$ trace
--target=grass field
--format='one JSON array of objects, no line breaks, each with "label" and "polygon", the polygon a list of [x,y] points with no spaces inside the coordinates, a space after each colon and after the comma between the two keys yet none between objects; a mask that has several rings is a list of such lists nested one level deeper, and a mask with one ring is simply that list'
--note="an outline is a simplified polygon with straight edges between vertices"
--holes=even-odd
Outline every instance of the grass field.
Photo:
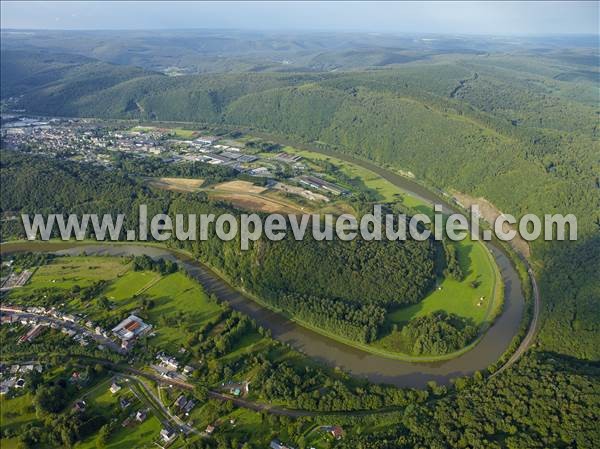
[{"label": "grass field", "polygon": [[[459,261],[462,269],[466,276],[464,280],[459,282],[446,276],[439,285],[440,289],[436,289],[419,303],[405,308],[400,309],[389,315],[390,323],[404,323],[414,318],[426,315],[438,310],[443,310],[471,320],[476,324],[483,324],[488,318],[488,303],[493,300],[493,293],[496,280],[493,264],[484,245],[465,240],[460,245],[456,245]],[[470,285],[475,281],[479,283],[476,289]],[[485,297],[481,306],[477,306],[481,297]]]},{"label": "grass field", "polygon": [[202,185],[205,181],[202,179],[182,178],[161,177],[161,178],[148,178],[148,184],[152,187],[158,188],[164,190],[174,191],[181,192],[194,192],[198,190]]},{"label": "grass field", "polygon": [[178,138],[185,139],[191,139],[197,136],[198,132],[191,130],[180,128],[172,128],[174,129],[169,129],[169,134],[170,134]]},{"label": "grass field", "polygon": [[139,272],[129,271],[111,282],[110,286],[106,289],[104,293],[110,300],[123,301],[129,299],[140,292],[160,279],[160,274],[153,272]]},{"label": "grass field", "polygon": [[[118,426],[115,432],[112,433],[105,448],[108,449],[157,448],[154,442],[158,437],[162,427],[160,422],[154,415],[149,415],[145,421],[132,427],[126,427]],[[74,445],[75,449],[97,449],[96,437],[94,436],[80,443]],[[176,445],[170,447],[178,447]]]},{"label": "grass field", "polygon": [[[148,311],[149,321],[154,324],[158,335],[152,342],[162,347],[168,352],[176,352],[185,341],[187,333],[193,329],[197,329],[220,313],[223,308],[218,304],[210,301],[200,285],[182,273],[174,273],[163,278],[144,292],[144,296],[154,299],[155,306]],[[177,325],[161,326],[161,318],[167,316],[176,319]]]},{"label": "grass field", "polygon": [[[162,427],[160,421],[154,416],[149,416],[144,422],[133,427],[120,428],[116,433],[112,434],[106,449],[120,449],[141,448],[153,448],[158,447],[153,443],[158,437]],[[176,447],[176,445],[171,447]]]},{"label": "grass field", "polygon": [[15,449],[19,448],[19,439],[17,438],[0,438],[0,448],[5,449]]},{"label": "grass field", "polygon": [[226,421],[224,425],[227,427],[229,434],[235,437],[247,439],[251,441],[267,441],[271,431],[268,425],[265,425],[262,421],[260,413],[244,409],[239,408],[230,413],[226,418],[228,420],[234,419],[235,421],[234,425],[230,424],[230,421]]},{"label": "grass field", "polygon": [[[20,427],[26,424],[35,422],[37,420],[36,412],[32,402],[33,398],[31,394],[28,393],[14,398],[8,399],[3,395],[0,395],[0,428],[2,433],[6,430]],[[2,444],[0,446],[4,449],[5,440],[2,440]]]},{"label": "grass field", "polygon": [[393,330],[393,324],[400,328],[408,322],[420,316],[425,316],[437,311],[443,311],[463,318],[480,329],[480,335],[489,327],[500,310],[503,300],[503,289],[497,269],[491,255],[485,246],[479,243],[464,240],[461,244],[453,243],[456,247],[459,262],[466,278],[461,281],[457,281],[448,277],[439,279],[437,286],[430,294],[417,304],[402,308],[387,315],[388,333],[373,344],[377,347],[388,350],[405,352],[406,341],[398,330]]},{"label": "grass field", "polygon": [[15,289],[10,294],[11,298],[17,298],[30,295],[36,289],[52,287],[53,288],[68,290],[77,285],[81,287],[85,287],[91,285],[95,282],[102,280],[110,280],[118,277],[118,275],[127,271],[129,269],[123,259],[102,257],[91,257],[81,256],[79,257],[64,257],[55,259],[50,263],[39,268],[25,286]]}]

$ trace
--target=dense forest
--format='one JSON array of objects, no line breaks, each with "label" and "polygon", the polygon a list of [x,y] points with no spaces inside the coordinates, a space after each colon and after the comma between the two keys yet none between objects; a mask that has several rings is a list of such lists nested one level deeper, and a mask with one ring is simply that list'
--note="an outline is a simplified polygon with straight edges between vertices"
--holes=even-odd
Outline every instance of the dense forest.
[{"label": "dense forest", "polygon": [[479,377],[469,381],[456,383],[457,392],[436,401],[407,407],[401,412],[385,417],[374,418],[373,422],[393,422],[397,425],[344,441],[339,446],[345,449],[392,449],[422,447],[437,448],[455,448],[474,447],[519,449],[524,448],[570,447],[595,448],[600,444],[600,434],[597,423],[599,415],[598,377],[600,373],[596,365],[565,358],[552,353],[538,352],[531,354],[506,374],[484,382]]},{"label": "dense forest", "polygon": [[401,346],[407,352],[418,355],[435,355],[451,353],[464,347],[476,337],[477,333],[477,327],[470,324],[463,319],[454,315],[450,315],[443,311],[437,311],[432,314],[416,318],[412,320],[404,326],[400,332]]},{"label": "dense forest", "polygon": [[290,293],[279,295],[275,293],[268,296],[270,303],[305,322],[326,330],[343,336],[353,341],[368,343],[377,339],[379,331],[385,322],[386,309],[375,305],[365,304],[366,305],[352,304],[339,300],[329,299],[325,297],[308,296],[295,293]]}]

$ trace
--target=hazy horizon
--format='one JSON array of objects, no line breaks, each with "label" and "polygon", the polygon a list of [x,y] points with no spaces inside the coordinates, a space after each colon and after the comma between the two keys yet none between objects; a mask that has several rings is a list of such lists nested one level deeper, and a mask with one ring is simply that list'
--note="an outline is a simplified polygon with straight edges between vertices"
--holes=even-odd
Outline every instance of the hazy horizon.
[{"label": "hazy horizon", "polygon": [[1,27],[5,30],[71,30],[76,31],[131,30],[225,30],[229,29],[271,32],[307,31],[316,32],[360,32],[394,34],[516,35],[599,35],[599,10],[597,2],[347,2],[158,2],[145,3],[135,2],[29,2],[12,1],[1,3]]}]

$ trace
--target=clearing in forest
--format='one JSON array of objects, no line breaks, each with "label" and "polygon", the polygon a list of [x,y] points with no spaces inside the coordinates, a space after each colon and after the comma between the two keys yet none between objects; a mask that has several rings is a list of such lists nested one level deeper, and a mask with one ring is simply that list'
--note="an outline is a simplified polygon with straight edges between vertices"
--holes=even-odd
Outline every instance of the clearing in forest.
[{"label": "clearing in forest", "polygon": [[182,192],[194,192],[198,190],[204,182],[204,179],[181,178],[162,177],[160,178],[153,178],[149,179],[149,184],[153,187],[165,190],[175,191]]}]

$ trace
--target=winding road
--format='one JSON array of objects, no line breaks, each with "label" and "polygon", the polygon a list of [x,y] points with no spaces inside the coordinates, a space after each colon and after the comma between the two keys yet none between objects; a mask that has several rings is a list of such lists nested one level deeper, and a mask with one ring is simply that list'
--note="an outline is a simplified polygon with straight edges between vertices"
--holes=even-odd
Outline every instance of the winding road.
[{"label": "winding road", "polygon": [[531,320],[526,334],[519,346],[507,361],[489,377],[492,378],[509,368],[521,358],[530,347],[533,344],[537,331],[541,306],[541,298],[536,280],[532,269],[528,267],[528,274],[532,284],[534,305],[532,320]]}]

